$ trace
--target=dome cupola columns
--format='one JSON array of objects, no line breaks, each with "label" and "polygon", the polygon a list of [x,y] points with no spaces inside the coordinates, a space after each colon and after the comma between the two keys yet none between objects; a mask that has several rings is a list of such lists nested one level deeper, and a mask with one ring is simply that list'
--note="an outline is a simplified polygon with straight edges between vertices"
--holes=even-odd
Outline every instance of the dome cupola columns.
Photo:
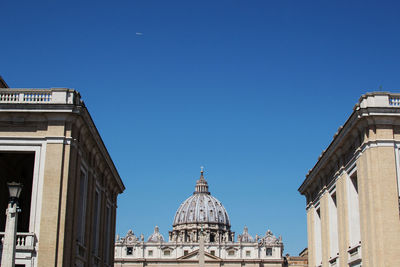
[{"label": "dome cupola columns", "polygon": [[197,180],[195,188],[195,190],[194,194],[202,193],[209,194],[211,193],[208,190],[208,184],[204,177],[204,167],[201,167],[200,177],[199,180]]}]

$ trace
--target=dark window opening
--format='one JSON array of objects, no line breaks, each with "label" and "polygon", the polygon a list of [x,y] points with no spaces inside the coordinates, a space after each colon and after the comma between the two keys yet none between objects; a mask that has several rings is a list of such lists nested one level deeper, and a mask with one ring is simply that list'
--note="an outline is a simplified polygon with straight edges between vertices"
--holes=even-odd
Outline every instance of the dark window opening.
[{"label": "dark window opening", "polygon": [[332,199],[334,203],[335,207],[337,207],[337,201],[336,196],[336,192],[332,194]]},{"label": "dark window opening", "polygon": [[[17,232],[29,232],[30,211],[31,207],[31,200],[33,176],[35,153],[33,152],[0,152],[0,197],[0,213],[4,215],[8,205],[8,198],[9,194],[8,190],[7,183],[15,181],[23,184],[23,186],[19,200],[19,206],[21,211],[18,215],[18,219]],[[5,229],[6,216],[0,216],[0,231],[4,233]]]},{"label": "dark window opening", "polygon": [[211,233],[210,236],[210,242],[215,242],[215,234]]},{"label": "dark window opening", "polygon": [[128,247],[127,250],[127,255],[132,255],[133,253],[133,248],[132,247]]},{"label": "dark window opening", "polygon": [[353,175],[350,177],[354,187],[357,193],[358,193],[358,185],[357,176],[357,172],[353,173],[355,174],[351,174]]}]

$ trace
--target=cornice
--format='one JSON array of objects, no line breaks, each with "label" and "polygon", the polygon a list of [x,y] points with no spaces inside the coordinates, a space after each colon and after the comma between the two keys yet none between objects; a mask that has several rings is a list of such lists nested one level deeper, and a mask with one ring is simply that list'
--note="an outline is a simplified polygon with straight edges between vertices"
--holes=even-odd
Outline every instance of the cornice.
[{"label": "cornice", "polygon": [[317,179],[322,169],[325,168],[332,158],[335,153],[340,150],[342,146],[346,146],[345,139],[349,138],[349,134],[353,133],[353,138],[364,131],[368,127],[372,125],[376,126],[387,125],[400,125],[400,105],[398,104],[400,99],[400,94],[392,94],[385,92],[377,92],[373,93],[368,93],[360,97],[359,103],[354,106],[352,113],[343,126],[338,127],[338,131],[334,134],[332,142],[329,145],[320,155],[317,162],[311,170],[307,173],[306,178],[298,189],[301,194],[305,195],[308,187]]}]

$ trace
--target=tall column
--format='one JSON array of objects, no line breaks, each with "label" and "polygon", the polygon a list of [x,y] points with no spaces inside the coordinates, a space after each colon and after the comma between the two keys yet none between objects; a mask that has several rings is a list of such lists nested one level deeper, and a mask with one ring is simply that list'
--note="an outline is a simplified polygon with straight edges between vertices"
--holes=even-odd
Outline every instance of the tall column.
[{"label": "tall column", "polygon": [[205,259],[204,242],[204,238],[203,231],[200,232],[199,247],[199,267],[204,267],[205,265]]},{"label": "tall column", "polygon": [[308,239],[307,237],[308,243],[308,265],[309,267],[313,267],[316,265],[315,262],[315,232],[314,234],[315,228],[315,224],[314,219],[315,209],[314,205],[308,203],[307,208],[307,229]]},{"label": "tall column", "polygon": [[348,220],[349,222],[348,211],[347,184],[346,185],[347,173],[343,171],[336,183],[337,210],[338,226],[339,255],[338,264],[340,266],[345,266],[349,264],[347,264],[348,258],[348,246],[349,242],[348,237],[349,228]]},{"label": "tall column", "polygon": [[17,203],[10,203],[6,211],[7,215],[4,240],[1,264],[2,267],[15,267],[15,253],[16,243],[17,221]]},{"label": "tall column", "polygon": [[320,200],[320,210],[321,220],[320,218],[321,224],[320,222],[321,228],[321,247],[322,245],[321,252],[322,266],[329,266],[329,257],[330,245],[329,226],[329,216],[328,201],[329,193],[326,188],[325,188],[324,192],[321,197]]}]

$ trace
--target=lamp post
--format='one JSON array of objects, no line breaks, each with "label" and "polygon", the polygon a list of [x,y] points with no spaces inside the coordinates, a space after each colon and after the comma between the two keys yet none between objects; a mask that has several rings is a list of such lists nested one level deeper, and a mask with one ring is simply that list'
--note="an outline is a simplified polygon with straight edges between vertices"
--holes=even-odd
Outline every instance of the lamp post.
[{"label": "lamp post", "polygon": [[22,190],[22,184],[14,182],[10,182],[12,183],[7,183],[9,191],[10,198],[9,199],[8,207],[6,211],[7,219],[6,218],[5,234],[4,239],[2,256],[1,263],[1,267],[15,267],[15,255],[16,243],[17,221],[17,214],[19,211],[18,201],[20,194]]}]

